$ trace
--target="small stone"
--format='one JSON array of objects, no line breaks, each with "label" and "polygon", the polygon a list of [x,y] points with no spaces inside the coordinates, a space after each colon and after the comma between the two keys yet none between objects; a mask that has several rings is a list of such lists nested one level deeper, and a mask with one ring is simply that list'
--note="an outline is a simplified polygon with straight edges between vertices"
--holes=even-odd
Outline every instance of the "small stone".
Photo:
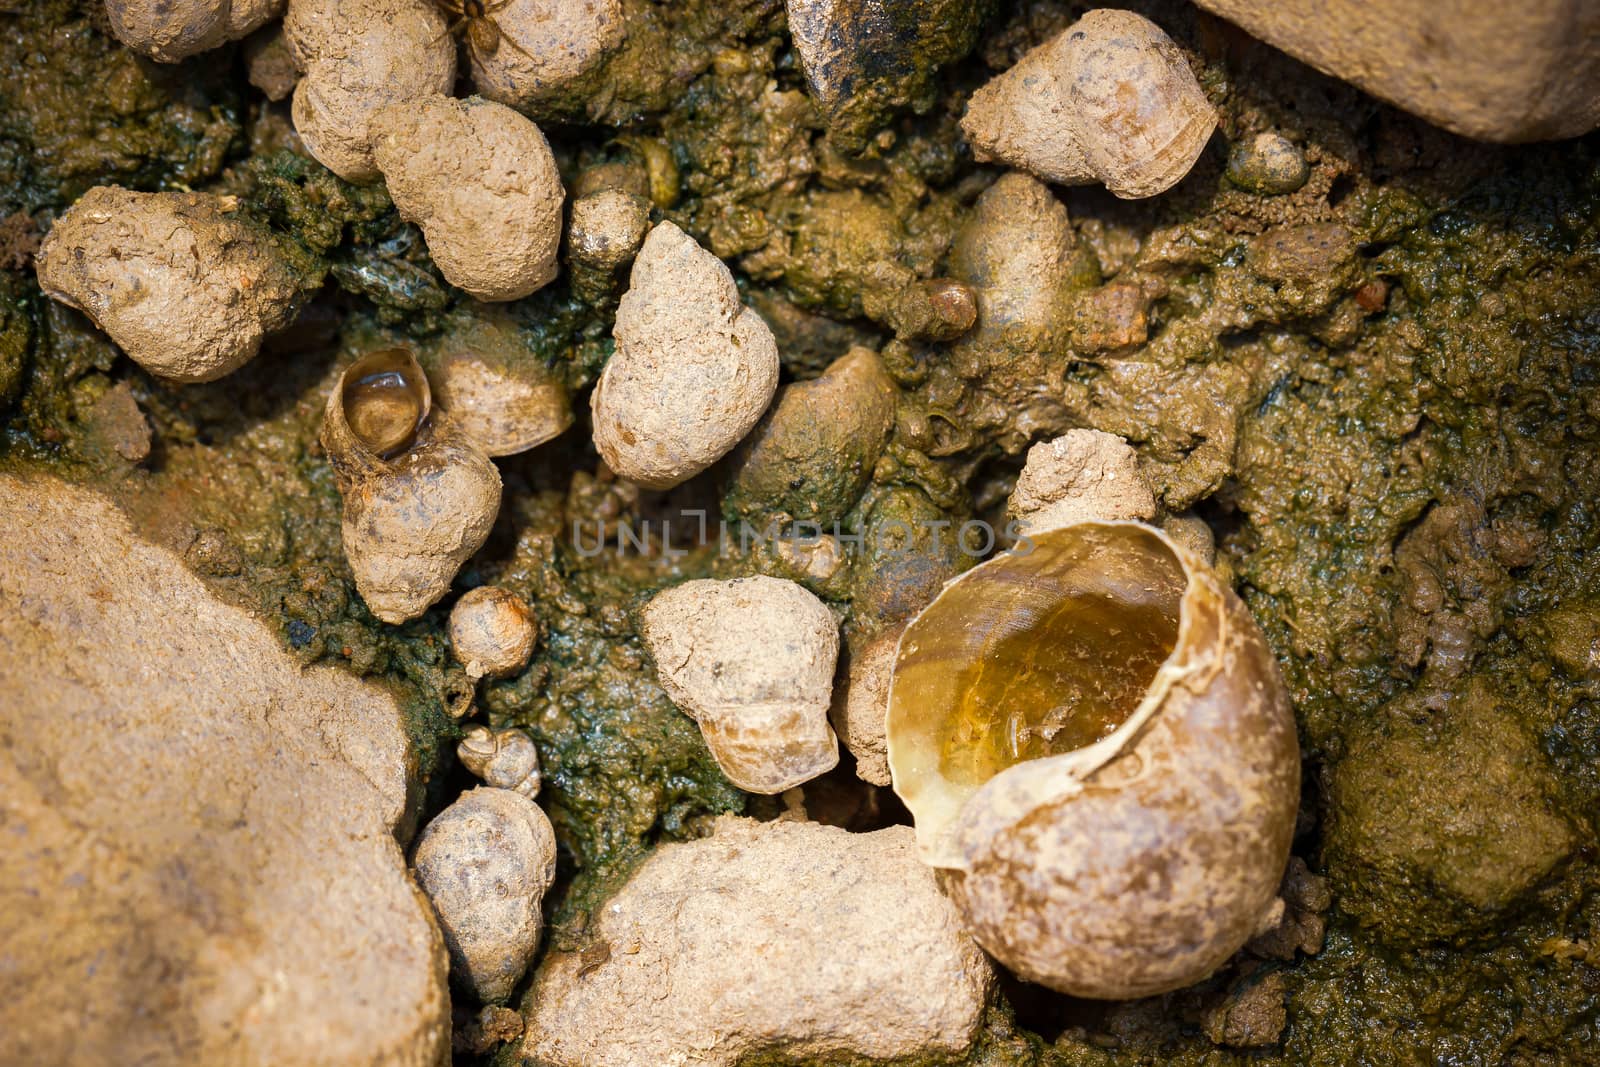
[{"label": "small stone", "polygon": [[738,444],[761,418],[777,389],[780,365],[775,339],[758,314],[742,305],[736,283],[727,267],[672,222],[657,223],[643,242],[615,317],[615,351],[603,369],[591,396],[594,443],[610,470],[646,488],[669,489],[700,473]]},{"label": "small stone", "polygon": [[1085,292],[1073,307],[1072,341],[1075,348],[1086,353],[1110,352],[1143,344],[1148,339],[1148,311],[1151,301],[1143,286],[1132,282],[1115,282]]},{"label": "small stone", "polygon": [[141,411],[128,383],[124,380],[108,390],[93,404],[89,414],[89,422],[96,438],[129,463],[140,463],[150,455],[152,436],[150,426]]},{"label": "small stone", "polygon": [[565,193],[553,154],[540,128],[505,105],[477,98],[462,101],[438,95],[409,99],[373,112],[368,121],[372,157],[402,218],[421,226],[433,262],[450,283],[485,301],[505,301],[523,298],[555,279]]},{"label": "small stone", "polygon": [[769,1052],[800,1063],[869,1060],[943,1061],[965,1052],[977,1034],[993,980],[992,966],[970,939],[932,871],[916,858],[913,831],[904,825],[864,834],[797,820],[765,823],[723,816],[709,838],[660,847],[597,914],[589,950],[548,955],[523,1006],[529,1027],[519,1051],[523,1059],[553,1067],[660,1067],[664,1064],[728,1067]]},{"label": "small stone", "polygon": [[1074,429],[1053,440],[1032,446],[1010,499],[1008,514],[1020,523],[1024,532],[1037,532],[1085,521],[1151,520],[1155,513],[1155,499],[1139,468],[1135,451],[1124,441],[1112,434],[1090,429]]},{"label": "small stone", "polygon": [[1282,135],[1272,132],[1262,132],[1235,145],[1230,155],[1226,172],[1229,180],[1239,188],[1262,195],[1281,195],[1294,192],[1304,186],[1310,175],[1310,168],[1301,149]]},{"label": "small stone", "polygon": [[538,622],[531,609],[523,599],[511,591],[492,586],[482,586],[462,596],[450,613],[449,629],[452,652],[472,677],[508,677],[526,667],[537,640]]},{"label": "small stone", "polygon": [[304,295],[301,278],[277,237],[242,214],[234,197],[192,192],[137,192],[114,186],[93,187],[56,220],[34,260],[40,287],[53,299],[84,312],[136,362],[154,374],[176,382],[208,382],[230,373],[255,356],[266,334],[289,324]]},{"label": "small stone", "polygon": [[627,30],[620,0],[506,0],[493,6],[492,18],[500,37],[496,48],[483,50],[469,44],[467,51],[474,86],[484,97],[524,110],[531,109],[568,86],[594,68],[623,43]]}]

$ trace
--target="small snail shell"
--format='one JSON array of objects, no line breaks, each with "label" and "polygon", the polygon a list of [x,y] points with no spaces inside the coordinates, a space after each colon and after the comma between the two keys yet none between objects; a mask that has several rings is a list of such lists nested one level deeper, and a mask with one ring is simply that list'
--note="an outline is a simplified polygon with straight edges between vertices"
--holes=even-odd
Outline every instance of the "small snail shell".
[{"label": "small snail shell", "polygon": [[1116,196],[1128,199],[1154,196],[1181,181],[1199,157],[1217,124],[1217,115],[1174,42],[1153,22],[1126,10],[1093,9],[1055,37],[1028,52],[1017,64],[973,93],[962,127],[979,161],[998,161],[1022,168],[1046,180],[1068,185],[1102,183]]},{"label": "small snail shell", "polygon": [[857,346],[833,362],[815,379],[789,384],[779,391],[775,403],[733,454],[725,508],[762,517],[780,514],[825,525],[839,522],[860,497],[885,446],[895,419],[896,390],[876,351]]},{"label": "small snail shell", "polygon": [[504,677],[520,672],[527,664],[537,641],[538,629],[532,610],[523,599],[510,591],[485,585],[462,595],[450,613],[449,630],[452,651],[471,677]]},{"label": "small snail shell", "polygon": [[693,580],[657,594],[643,609],[643,636],[667,695],[699,724],[709,750],[732,783],[749,792],[775,795],[827,772],[838,763],[838,745],[827,718],[838,651],[838,624],[825,604],[794,581],[760,576],[729,581]]},{"label": "small snail shell", "polygon": [[425,369],[435,398],[457,424],[493,458],[527,451],[560,435],[573,423],[573,411],[566,384],[538,353],[532,351],[515,322],[499,309],[484,308],[454,319],[446,333],[419,353],[418,359]]},{"label": "small snail shell", "polygon": [[1048,442],[1032,445],[1008,503],[1008,514],[1024,532],[1035,532],[1088,520],[1150,520],[1156,515],[1156,504],[1152,491],[1138,467],[1137,454],[1125,441],[1111,433],[1078,427]]},{"label": "small snail shell", "polygon": [[492,460],[443,412],[433,410],[426,376],[408,349],[387,349],[367,355],[347,368],[330,396],[320,437],[344,499],[342,528],[344,548],[361,595],[376,616],[395,624],[417,617],[447,592],[460,565],[483,545],[498,512],[502,484]]},{"label": "small snail shell", "polygon": [[456,979],[482,1001],[501,1001],[511,994],[537,948],[542,930],[541,902],[555,875],[556,847],[553,829],[545,813],[528,797],[506,789],[479,787],[464,794],[423,828],[412,859],[419,885],[431,900],[442,929]]},{"label": "small snail shell", "polygon": [[497,731],[480,725],[469,728],[457,750],[458,757],[466,768],[490,786],[514,791],[531,799],[537,796],[541,783],[539,759],[534,741],[523,731],[513,728]]},{"label": "small snail shell", "polygon": [[1094,521],[1031,535],[1032,552],[1000,556],[958,577],[905,629],[890,686],[886,746],[895,789],[914,815],[921,858],[951,872],[948,889],[980,944],[1021,977],[1076,996],[1121,999],[1159,994],[1205,978],[1246,942],[1271,906],[1288,854],[1299,796],[1299,759],[1294,720],[1275,662],[1245,606],[1207,567],[1161,532],[1140,523]]}]

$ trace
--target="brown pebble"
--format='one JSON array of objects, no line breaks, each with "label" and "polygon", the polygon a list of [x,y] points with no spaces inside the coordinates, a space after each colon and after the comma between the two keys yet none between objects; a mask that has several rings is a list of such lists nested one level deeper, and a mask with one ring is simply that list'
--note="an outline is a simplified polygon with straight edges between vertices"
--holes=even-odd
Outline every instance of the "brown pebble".
[{"label": "brown pebble", "polygon": [[1150,299],[1141,285],[1130,282],[1114,282],[1086,292],[1073,309],[1073,346],[1083,352],[1106,352],[1142,344],[1148,339],[1148,311]]},{"label": "brown pebble", "polygon": [[976,323],[977,307],[975,294],[971,287],[959,281],[940,278],[922,282],[928,294],[929,301],[941,322],[955,335],[963,334]]},{"label": "brown pebble", "polygon": [[1386,306],[1389,290],[1388,283],[1381,279],[1373,279],[1360,286],[1355,292],[1354,297],[1357,304],[1363,311],[1369,314],[1383,310]]},{"label": "brown pebble", "polygon": [[102,395],[94,404],[89,415],[89,421],[98,437],[119,456],[131,463],[139,463],[149,456],[151,449],[151,430],[127,382],[120,382]]}]

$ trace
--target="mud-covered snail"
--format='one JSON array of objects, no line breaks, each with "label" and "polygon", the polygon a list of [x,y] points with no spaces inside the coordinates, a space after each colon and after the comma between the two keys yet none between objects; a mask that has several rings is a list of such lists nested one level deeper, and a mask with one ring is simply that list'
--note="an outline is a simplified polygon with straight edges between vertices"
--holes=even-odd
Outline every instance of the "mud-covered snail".
[{"label": "mud-covered snail", "polygon": [[980,944],[1019,976],[1076,996],[1117,999],[1154,995],[1193,983],[1212,973],[1270,917],[1291,841],[1299,795],[1299,757],[1294,721],[1274,660],[1244,605],[1204,564],[1157,529],[1135,522],[1086,522],[1033,534],[1031,552],[1000,555],[954,579],[907,628],[900,642],[889,693],[887,745],[893,785],[914,816],[921,858],[946,872],[947,889]]},{"label": "mud-covered snail", "polygon": [[502,487],[497,468],[481,446],[446,412],[434,409],[428,380],[412,353],[405,349],[383,349],[360,358],[344,372],[329,398],[320,438],[343,496],[342,538],[358,591],[373,613],[386,622],[399,623],[417,617],[448,591],[458,568],[483,545],[498,513]]}]

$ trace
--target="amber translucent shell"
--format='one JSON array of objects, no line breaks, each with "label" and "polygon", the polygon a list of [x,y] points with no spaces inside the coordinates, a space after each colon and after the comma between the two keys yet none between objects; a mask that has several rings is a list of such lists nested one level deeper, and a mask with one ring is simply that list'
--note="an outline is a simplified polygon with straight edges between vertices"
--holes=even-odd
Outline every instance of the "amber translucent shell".
[{"label": "amber translucent shell", "polygon": [[997,557],[952,581],[902,636],[891,685],[887,729],[893,786],[914,814],[922,858],[951,872],[949,890],[981,945],[1024,978],[1079,996],[1121,998],[1159,993],[1203,979],[1245,942],[1268,911],[1288,855],[1299,791],[1299,756],[1292,714],[1274,661],[1244,605],[1208,568],[1157,530],[1137,523],[1085,523],[1034,535],[1028,552]]}]

